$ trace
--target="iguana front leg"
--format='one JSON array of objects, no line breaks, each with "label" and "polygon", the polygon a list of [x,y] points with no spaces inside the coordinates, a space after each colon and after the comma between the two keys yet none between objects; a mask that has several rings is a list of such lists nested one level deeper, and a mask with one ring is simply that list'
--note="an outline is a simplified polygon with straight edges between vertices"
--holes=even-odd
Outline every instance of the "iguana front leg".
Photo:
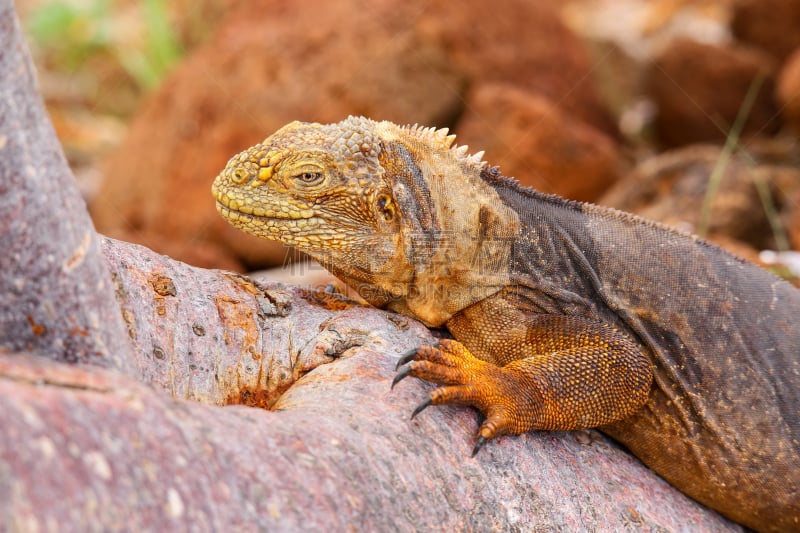
[{"label": "iguana front leg", "polygon": [[476,406],[485,416],[473,454],[489,439],[504,434],[518,434],[532,429],[551,430],[569,430],[599,426],[622,419],[636,411],[646,402],[652,381],[651,365],[643,349],[633,338],[611,325],[585,318],[560,315],[527,313],[501,293],[478,303],[456,314],[446,325],[459,341],[442,340],[438,347],[424,346],[407,354],[398,364],[399,372],[393,384],[409,375],[441,385],[415,410],[414,415],[429,405],[459,404]]}]

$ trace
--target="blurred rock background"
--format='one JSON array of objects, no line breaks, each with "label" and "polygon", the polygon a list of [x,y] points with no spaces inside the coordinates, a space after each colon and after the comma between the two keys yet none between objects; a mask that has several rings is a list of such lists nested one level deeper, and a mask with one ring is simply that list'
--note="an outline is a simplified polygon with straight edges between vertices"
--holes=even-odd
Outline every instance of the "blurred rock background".
[{"label": "blurred rock background", "polygon": [[449,128],[504,173],[541,190],[632,211],[699,234],[751,260],[783,263],[771,267],[791,278],[792,249],[800,249],[800,7],[798,0],[569,0],[560,2],[515,0],[447,2],[443,0],[345,0],[334,2],[259,0],[25,0],[17,4],[39,71],[40,84],[58,133],[100,231],[197,265],[244,271],[283,264],[293,257],[282,246],[249,237],[228,226],[215,212],[209,184],[231,156],[293,119],[331,123],[352,114]]}]

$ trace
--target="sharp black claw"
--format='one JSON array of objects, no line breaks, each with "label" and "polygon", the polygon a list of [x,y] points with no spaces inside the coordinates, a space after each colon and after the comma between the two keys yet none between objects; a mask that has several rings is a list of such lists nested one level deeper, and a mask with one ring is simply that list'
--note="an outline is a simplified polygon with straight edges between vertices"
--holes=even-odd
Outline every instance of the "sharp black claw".
[{"label": "sharp black claw", "polygon": [[480,436],[479,436],[473,449],[472,453],[472,457],[476,457],[475,456],[480,450],[487,441],[486,437]]},{"label": "sharp black claw", "polygon": [[400,367],[414,359],[420,347],[416,347],[404,353],[397,362],[395,370],[399,369]]},{"label": "sharp black claw", "polygon": [[[420,346],[409,350],[401,355],[396,365],[396,370],[405,364],[415,359],[416,356],[420,348]],[[434,348],[439,348],[440,344],[438,341],[431,344],[430,346]]]},{"label": "sharp black claw", "polygon": [[390,390],[394,388],[395,385],[403,379],[410,375],[411,371],[411,366],[409,365],[404,367],[403,367],[398,371],[391,384]]},{"label": "sharp black claw", "polygon": [[415,408],[411,415],[411,419],[413,420],[415,416],[421,412],[423,410],[432,404],[432,399],[428,398],[425,400]]}]

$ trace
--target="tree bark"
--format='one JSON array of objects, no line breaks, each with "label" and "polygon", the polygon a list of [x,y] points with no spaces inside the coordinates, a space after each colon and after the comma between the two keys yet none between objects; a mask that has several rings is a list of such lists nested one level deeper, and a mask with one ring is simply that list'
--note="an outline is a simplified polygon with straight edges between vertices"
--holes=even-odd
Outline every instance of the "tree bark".
[{"label": "tree bark", "polygon": [[132,361],[143,381],[177,398],[216,405],[241,404],[270,408],[295,381],[317,367],[348,355],[356,349],[368,349],[394,355],[433,339],[428,330],[418,323],[405,317],[357,304],[338,295],[264,280],[260,282],[234,273],[196,268],[160,255],[144,247],[104,238],[103,250],[115,283],[117,297],[134,347]]},{"label": "tree bark", "polygon": [[432,339],[430,332],[414,320],[350,302],[335,295],[188,266],[134,245],[99,237],[94,231],[34,87],[32,71],[10,0],[0,0],[0,347],[0,529],[13,531],[218,530],[419,530],[738,529],[724,519],[682,495],[607,438],[594,431],[534,433],[491,441],[476,458],[469,458],[478,424],[474,410],[453,407],[429,408],[412,422],[408,415],[432,386],[410,379],[389,391],[397,354]]},{"label": "tree bark", "polygon": [[100,251],[98,238],[35,87],[34,71],[11,0],[0,0],[0,299],[2,306],[0,317],[0,351],[33,351],[59,360],[87,362],[129,371],[130,346],[113,293],[109,274]]},{"label": "tree bark", "polygon": [[474,459],[469,456],[477,425],[475,411],[453,407],[426,410],[411,423],[407,415],[429,387],[410,381],[389,392],[394,359],[372,348],[355,348],[350,356],[322,366],[302,377],[280,399],[273,411],[242,406],[216,407],[176,399],[98,367],[67,365],[25,355],[0,357],[0,515],[7,530],[78,531],[150,530],[231,531],[587,531],[720,531],[738,528],[686,498],[605,437],[593,431],[565,433],[533,433],[491,441]]}]

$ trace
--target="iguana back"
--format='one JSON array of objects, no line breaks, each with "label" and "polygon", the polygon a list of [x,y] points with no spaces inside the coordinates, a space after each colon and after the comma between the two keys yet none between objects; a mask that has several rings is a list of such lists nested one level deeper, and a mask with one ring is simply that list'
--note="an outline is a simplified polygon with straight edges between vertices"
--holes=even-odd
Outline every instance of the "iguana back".
[{"label": "iguana back", "polygon": [[513,282],[529,289],[530,304],[544,312],[598,317],[630,332],[646,346],[654,364],[654,387],[646,406],[624,420],[599,428],[626,446],[645,463],[694,498],[744,523],[770,525],[779,530],[800,529],[800,290],[773,275],[706,242],[625,213],[588,204],[580,204],[526,190],[490,171],[482,173],[506,204],[518,212],[524,229],[513,247]]}]

